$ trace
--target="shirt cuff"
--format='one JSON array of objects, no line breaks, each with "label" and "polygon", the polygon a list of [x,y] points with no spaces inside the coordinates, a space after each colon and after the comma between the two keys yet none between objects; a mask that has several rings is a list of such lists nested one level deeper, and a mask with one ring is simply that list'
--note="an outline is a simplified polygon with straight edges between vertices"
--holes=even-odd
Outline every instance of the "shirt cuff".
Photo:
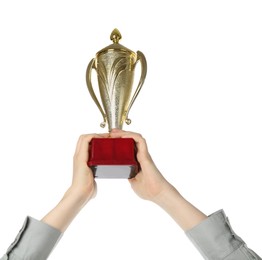
[{"label": "shirt cuff", "polygon": [[62,235],[62,233],[58,230],[43,222],[37,220],[31,217],[27,217],[24,223],[22,228],[19,232],[13,243],[9,247],[6,254],[8,257],[8,259],[12,259],[12,256],[15,256],[14,259],[18,258],[19,259],[29,259],[46,260],[58,242]]},{"label": "shirt cuff", "polygon": [[219,210],[211,215],[205,220],[190,230],[185,233],[191,241],[199,251],[205,259],[223,259],[239,248],[241,246],[245,244],[243,240],[238,236],[234,232],[231,227],[228,219],[225,214],[223,210]]}]

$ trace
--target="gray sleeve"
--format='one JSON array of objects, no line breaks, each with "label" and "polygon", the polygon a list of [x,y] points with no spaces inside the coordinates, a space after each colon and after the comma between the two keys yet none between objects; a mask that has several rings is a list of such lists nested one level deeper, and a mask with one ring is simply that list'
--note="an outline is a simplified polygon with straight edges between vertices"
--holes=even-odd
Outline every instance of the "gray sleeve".
[{"label": "gray sleeve", "polygon": [[27,217],[21,229],[13,242],[8,249],[6,253],[0,260],[46,260],[61,237],[62,233],[56,229],[42,222],[30,217]]},{"label": "gray sleeve", "polygon": [[204,258],[204,259],[213,260],[262,260],[257,254],[247,247],[245,243],[233,230],[223,210],[221,210],[216,212],[211,215],[205,220],[195,227],[185,233],[191,241],[199,251]]}]

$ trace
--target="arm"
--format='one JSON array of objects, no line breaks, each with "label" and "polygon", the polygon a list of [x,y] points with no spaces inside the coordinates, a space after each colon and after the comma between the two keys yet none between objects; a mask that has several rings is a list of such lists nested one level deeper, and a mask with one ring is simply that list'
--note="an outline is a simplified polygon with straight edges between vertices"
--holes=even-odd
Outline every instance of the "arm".
[{"label": "arm", "polygon": [[112,137],[132,138],[135,140],[138,151],[137,154],[137,158],[140,164],[141,170],[133,179],[129,180],[132,187],[136,194],[143,199],[149,200],[155,203],[165,210],[176,222],[184,231],[190,229],[198,224],[202,221],[208,217],[195,207],[182,196],[162,175],[155,165],[148,151],[146,142],[144,138],[139,134],[117,130],[114,129],[111,133]]},{"label": "arm", "polygon": [[83,135],[79,138],[74,156],[73,163],[73,177],[72,184],[56,207],[47,214],[41,221],[63,232],[65,231],[72,221],[77,215],[80,211],[91,198],[95,196],[96,192],[96,185],[91,169],[87,166],[88,156],[88,150],[89,144],[92,138],[96,137],[97,138],[102,137],[102,135],[97,135],[94,134],[90,135]]},{"label": "arm", "polygon": [[205,259],[213,259],[236,260],[261,259],[260,257],[247,247],[243,240],[238,236],[235,233],[231,227],[228,220],[223,211],[219,211],[208,217],[188,201],[165,179],[155,165],[148,151],[145,139],[139,134],[130,132],[126,132],[118,130],[113,130],[111,134],[112,137],[133,138],[135,141],[138,149],[137,156],[141,169],[135,178],[131,179],[130,183],[134,191],[139,197],[153,202],[159,206],[170,215],[179,226],[184,230],[191,241],[196,247]]},{"label": "arm", "polygon": [[96,184],[94,180],[93,175],[90,169],[87,165],[88,157],[88,149],[89,143],[93,137],[103,137],[103,135],[89,134],[91,135],[83,135],[79,138],[74,155],[73,166],[73,177],[72,184],[66,192],[62,199],[47,215],[43,217],[42,221],[39,221],[30,217],[27,217],[22,228],[18,234],[15,240],[8,249],[2,260],[11,260],[32,259],[43,260],[47,259],[64,232],[79,212],[91,198],[95,196],[96,192]]}]

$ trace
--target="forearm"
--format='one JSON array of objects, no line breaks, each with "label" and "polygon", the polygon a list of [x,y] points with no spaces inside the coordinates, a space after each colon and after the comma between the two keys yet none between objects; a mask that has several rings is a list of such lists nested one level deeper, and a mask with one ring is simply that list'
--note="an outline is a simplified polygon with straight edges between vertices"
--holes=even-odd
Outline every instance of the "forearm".
[{"label": "forearm", "polygon": [[169,182],[160,194],[154,198],[153,202],[157,204],[169,214],[184,231],[186,231],[194,227],[207,218],[207,216],[189,202],[184,198],[181,195]]},{"label": "forearm", "polygon": [[65,194],[62,199],[57,205],[57,206],[50,211],[41,221],[57,229],[62,232],[64,232],[70,224],[86,203],[87,201],[85,197],[86,196],[81,195],[72,187],[70,187]]}]

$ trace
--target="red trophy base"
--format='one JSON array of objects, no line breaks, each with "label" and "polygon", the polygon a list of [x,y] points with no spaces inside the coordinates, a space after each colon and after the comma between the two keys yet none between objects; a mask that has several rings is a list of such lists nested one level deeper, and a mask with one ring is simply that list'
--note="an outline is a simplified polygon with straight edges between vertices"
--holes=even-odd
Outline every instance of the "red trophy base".
[{"label": "red trophy base", "polygon": [[93,170],[94,177],[99,178],[125,178],[129,179],[135,177],[139,169],[139,165],[136,159],[136,148],[134,140],[131,138],[93,138],[90,143],[89,150],[89,157],[88,166]]}]

